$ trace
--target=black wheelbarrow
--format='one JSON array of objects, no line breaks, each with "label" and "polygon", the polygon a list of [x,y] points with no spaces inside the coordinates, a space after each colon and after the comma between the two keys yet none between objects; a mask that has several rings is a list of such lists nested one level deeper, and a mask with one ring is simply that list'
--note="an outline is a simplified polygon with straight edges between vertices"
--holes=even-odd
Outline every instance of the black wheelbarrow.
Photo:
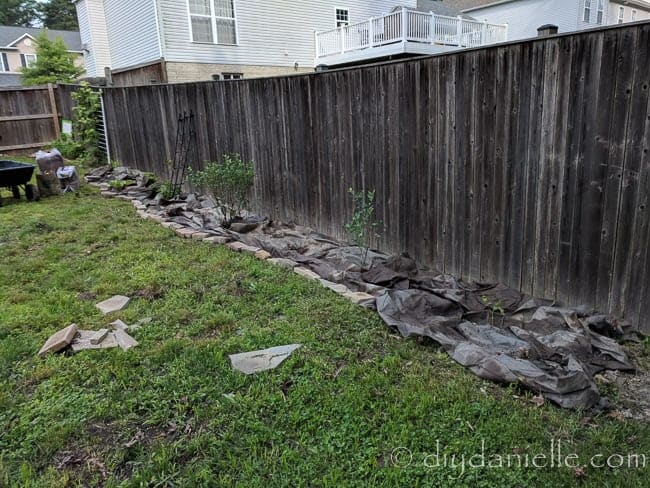
[{"label": "black wheelbarrow", "polygon": [[[38,198],[38,191],[33,185],[28,183],[32,177],[35,167],[34,165],[26,164],[8,160],[0,160],[0,188],[7,188],[11,190],[15,199],[20,199],[20,188],[22,187],[26,198],[29,202]],[[0,196],[0,207],[2,204],[2,200]]]}]

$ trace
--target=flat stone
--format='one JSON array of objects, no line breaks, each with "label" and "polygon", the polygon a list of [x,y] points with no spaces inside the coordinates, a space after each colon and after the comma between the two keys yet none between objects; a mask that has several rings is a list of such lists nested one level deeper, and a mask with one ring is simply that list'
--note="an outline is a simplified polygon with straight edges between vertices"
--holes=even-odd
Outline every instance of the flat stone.
[{"label": "flat stone", "polygon": [[90,338],[90,340],[91,344],[95,345],[100,343],[105,339],[109,332],[109,330],[107,329],[99,329],[101,330],[95,332],[94,336]]},{"label": "flat stone", "polygon": [[220,245],[228,243],[231,239],[229,237],[221,236],[213,236],[202,239],[204,242],[208,242],[214,244],[220,244]]},{"label": "flat stone", "polygon": [[287,269],[291,269],[295,268],[298,264],[295,262],[291,260],[283,258],[269,258],[268,262],[273,264]]},{"label": "flat stone", "polygon": [[320,283],[325,287],[339,294],[344,294],[350,292],[349,288],[347,286],[340,284],[334,283],[324,279],[319,279]]},{"label": "flat stone", "polygon": [[111,198],[115,197],[116,194],[114,192],[110,191],[102,191],[101,190],[100,195],[104,197]]},{"label": "flat stone", "polygon": [[184,227],[182,225],[175,222],[165,221],[164,220],[161,224],[161,225],[166,228],[177,229]]},{"label": "flat stone", "polygon": [[113,329],[114,330],[121,330],[125,331],[129,328],[128,325],[121,320],[118,319],[113,322],[109,324]]},{"label": "flat stone", "polygon": [[76,324],[72,324],[50,336],[39,351],[38,354],[41,358],[46,356],[49,353],[57,352],[67,347],[72,342],[78,331]]},{"label": "flat stone", "polygon": [[126,201],[130,201],[133,199],[129,196],[124,194],[117,194],[115,197],[118,199]]},{"label": "flat stone", "polygon": [[123,330],[118,329],[114,333],[115,338],[119,346],[125,351],[129,349],[138,345],[138,342],[126,332]]},{"label": "flat stone", "polygon": [[234,242],[227,243],[226,246],[230,248],[232,250],[238,252],[247,252],[254,253],[260,250],[259,248],[253,246],[249,246],[245,244],[238,241],[234,241]]},{"label": "flat stone", "polygon": [[199,231],[200,232],[196,232],[190,237],[193,239],[198,240],[202,240],[210,236],[208,233]]},{"label": "flat stone", "polygon": [[234,232],[241,233],[246,233],[250,232],[256,228],[261,224],[257,223],[246,223],[236,222],[238,223],[233,223],[230,225],[230,229]]},{"label": "flat stone", "polygon": [[342,295],[351,301],[356,304],[363,306],[367,308],[371,308],[375,306],[375,302],[376,298],[372,295],[362,292],[349,292]]},{"label": "flat stone", "polygon": [[266,349],[230,355],[229,356],[233,369],[240,371],[248,375],[267,370],[273,369],[278,366],[297,349],[302,346],[299,344],[293,344],[289,345],[279,346]]},{"label": "flat stone", "polygon": [[109,299],[99,303],[95,305],[102,313],[106,314],[124,309],[128,305],[130,298],[125,296],[117,295]]},{"label": "flat stone", "polygon": [[264,250],[260,250],[254,253],[254,257],[261,260],[266,260],[270,258],[271,258],[271,254],[268,252]]},{"label": "flat stone", "polygon": [[103,340],[98,343],[94,343],[92,342],[98,331],[91,331],[79,330],[71,345],[72,351],[77,352],[83,350],[105,349],[118,347],[117,341],[113,333],[109,332],[104,338]]},{"label": "flat stone", "polygon": [[137,210],[137,212],[136,212],[139,217],[144,219],[148,219],[149,216],[148,215],[144,210]]},{"label": "flat stone", "polygon": [[137,209],[143,209],[143,211],[146,207],[143,203],[138,200],[132,200],[132,202],[133,206]]},{"label": "flat stone", "polygon": [[185,238],[191,238],[194,233],[196,233],[196,230],[190,228],[182,227],[180,228],[176,228],[175,231],[178,236]]},{"label": "flat stone", "polygon": [[298,266],[293,269],[294,273],[312,280],[320,280],[321,278],[318,274],[306,268],[300,267]]},{"label": "flat stone", "polygon": [[160,215],[151,213],[147,213],[148,219],[160,224],[161,223],[163,223],[163,217]]}]

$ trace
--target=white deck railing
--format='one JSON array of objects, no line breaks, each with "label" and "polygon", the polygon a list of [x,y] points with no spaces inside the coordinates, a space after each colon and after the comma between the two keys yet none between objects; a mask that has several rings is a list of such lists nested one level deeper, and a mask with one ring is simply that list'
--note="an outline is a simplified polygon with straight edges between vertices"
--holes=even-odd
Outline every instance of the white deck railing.
[{"label": "white deck railing", "polygon": [[326,31],[316,33],[316,54],[318,58],[400,42],[412,42],[447,46],[468,47],[476,47],[507,41],[507,25],[489,23],[465,19],[461,17],[451,17],[404,9],[357,23]]}]

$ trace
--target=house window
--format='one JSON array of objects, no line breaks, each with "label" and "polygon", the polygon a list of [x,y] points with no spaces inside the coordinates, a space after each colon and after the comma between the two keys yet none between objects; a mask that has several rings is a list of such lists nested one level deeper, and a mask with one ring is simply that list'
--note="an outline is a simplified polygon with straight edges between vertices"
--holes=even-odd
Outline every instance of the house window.
[{"label": "house window", "polygon": [[633,9],[631,13],[631,21],[634,22],[636,21],[637,11]]},{"label": "house window", "polygon": [[590,19],[591,5],[591,0],[585,0],[584,5],[583,22],[589,23]]},{"label": "house window", "polygon": [[597,24],[601,24],[603,23],[604,13],[604,0],[598,0],[597,20]]},{"label": "house window", "polygon": [[21,54],[21,63],[23,67],[28,67],[32,65],[33,65],[37,58],[36,54]]},{"label": "house window", "polygon": [[622,24],[624,21],[625,8],[622,5],[620,8],[619,6],[618,20],[618,24]]},{"label": "house window", "polygon": [[0,72],[8,72],[9,68],[8,61],[6,53],[0,53]]},{"label": "house window", "polygon": [[193,42],[206,43],[231,44],[237,44],[237,39],[236,22],[234,0],[188,0],[188,5],[191,28],[191,37]]},{"label": "house window", "polygon": [[221,75],[223,80],[239,80],[243,78],[243,74],[241,73],[222,73],[222,75]]},{"label": "house window", "polygon": [[336,26],[337,27],[345,26],[349,25],[349,9],[336,8],[335,14]]}]

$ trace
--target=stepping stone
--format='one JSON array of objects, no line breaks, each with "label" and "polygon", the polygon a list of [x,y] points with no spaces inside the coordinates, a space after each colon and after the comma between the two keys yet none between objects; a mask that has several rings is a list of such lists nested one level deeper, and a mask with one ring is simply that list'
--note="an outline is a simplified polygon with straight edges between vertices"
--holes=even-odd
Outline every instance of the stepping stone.
[{"label": "stepping stone", "polygon": [[101,329],[94,334],[94,335],[95,336],[90,338],[90,343],[94,345],[101,343],[106,337],[108,335],[109,331],[108,329]]},{"label": "stepping stone", "polygon": [[320,283],[325,287],[339,294],[343,294],[351,292],[350,291],[348,287],[344,285],[335,283],[329,281],[324,279],[319,279]]},{"label": "stepping stone", "polygon": [[148,217],[148,219],[160,224],[163,223],[163,217],[157,214],[149,213],[147,213]]},{"label": "stepping stone", "polygon": [[261,350],[230,355],[229,356],[233,369],[240,371],[248,375],[267,370],[273,369],[278,366],[297,349],[302,346],[299,344],[293,344],[289,345],[279,346]]},{"label": "stepping stone", "polygon": [[368,308],[373,308],[375,305],[376,298],[372,295],[362,292],[349,292],[342,295],[351,301],[356,304]]},{"label": "stepping stone", "polygon": [[249,246],[245,244],[238,241],[234,241],[227,244],[225,245],[228,247],[232,250],[238,252],[247,252],[254,253],[260,250],[259,248],[253,246]]},{"label": "stepping stone", "polygon": [[129,328],[128,325],[121,320],[118,319],[108,325],[112,325],[113,330],[121,330],[125,331]]},{"label": "stepping stone", "polygon": [[194,233],[195,235],[196,231],[196,230],[190,228],[182,227],[180,228],[176,228],[175,231],[178,236],[186,238],[191,238]]},{"label": "stepping stone", "polygon": [[291,260],[283,258],[269,258],[268,262],[273,264],[287,269],[291,269],[295,268],[298,264],[295,262]]},{"label": "stepping stone", "polygon": [[229,237],[221,236],[211,236],[213,237],[208,237],[203,239],[204,242],[208,242],[214,244],[225,244],[229,242],[230,238]]},{"label": "stepping stone", "polygon": [[74,352],[77,352],[83,350],[88,350],[105,349],[118,347],[118,343],[113,333],[109,332],[104,338],[103,340],[98,343],[93,343],[93,339],[95,339],[98,331],[90,331],[80,330],[72,343],[71,347]]},{"label": "stepping stone", "polygon": [[191,237],[191,238],[197,240],[202,240],[210,236],[210,234],[203,232],[199,232],[201,231],[193,233]]},{"label": "stepping stone", "polygon": [[41,358],[45,357],[49,353],[57,352],[67,347],[72,342],[78,331],[76,324],[72,324],[60,330],[48,338],[47,340],[38,353]]},{"label": "stepping stone", "polygon": [[118,329],[113,333],[117,342],[117,344],[121,347],[123,351],[127,351],[129,349],[138,345],[138,343],[136,340],[123,330]]},{"label": "stepping stone", "polygon": [[292,270],[297,274],[300,275],[309,279],[316,280],[320,280],[321,278],[318,274],[306,268],[300,267],[296,267]]},{"label": "stepping stone", "polygon": [[271,254],[268,252],[264,250],[260,250],[254,253],[255,258],[259,259],[260,260],[266,260],[270,258],[271,258]]},{"label": "stepping stone", "polygon": [[129,304],[130,298],[125,296],[117,295],[109,299],[99,303],[95,305],[102,313],[106,314],[122,310]]}]

